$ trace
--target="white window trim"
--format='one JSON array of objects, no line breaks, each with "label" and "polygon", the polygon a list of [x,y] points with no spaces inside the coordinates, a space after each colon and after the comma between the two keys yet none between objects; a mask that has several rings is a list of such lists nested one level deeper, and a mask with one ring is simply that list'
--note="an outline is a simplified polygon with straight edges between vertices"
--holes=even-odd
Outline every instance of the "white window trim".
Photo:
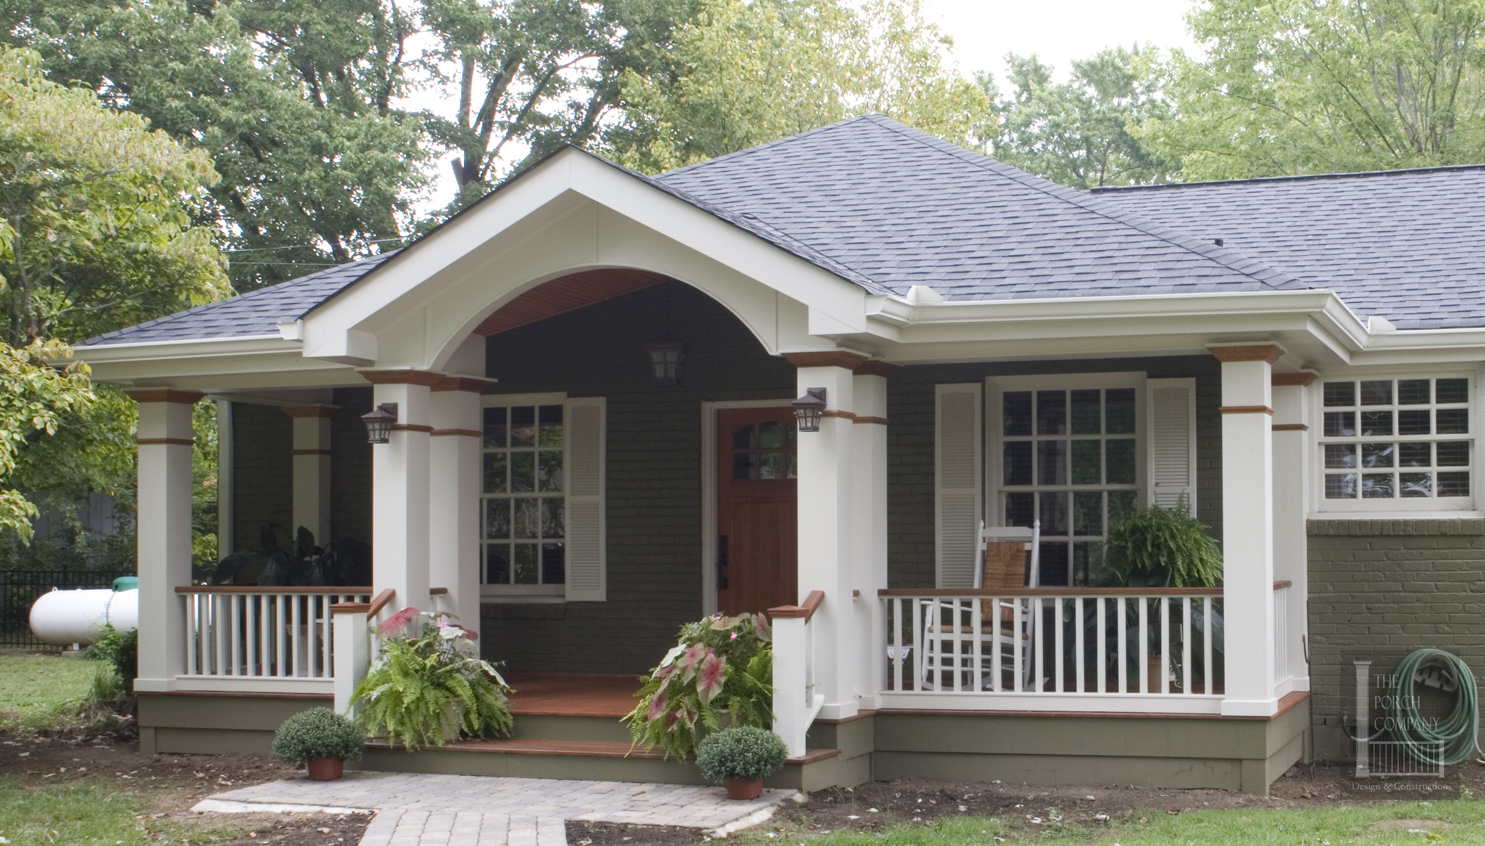
[{"label": "white window trim", "polygon": [[[480,596],[482,602],[555,603],[565,602],[566,584],[514,585],[493,585],[480,582]],[[564,405],[564,422],[566,418],[565,408],[569,398],[567,394],[559,392],[511,394],[486,394],[481,397],[481,457],[483,453],[483,409],[493,407],[556,405]],[[485,538],[483,533],[484,521],[484,505],[483,476],[481,482],[479,498],[481,512],[480,517],[480,555],[481,579],[483,575]],[[483,472],[483,456],[481,460],[481,475]],[[567,493],[564,489],[564,501]]]},{"label": "white window trim", "polygon": [[1002,491],[1004,439],[1001,418],[1002,396],[1009,391],[1108,389],[1131,388],[1135,390],[1136,426],[1136,463],[1135,498],[1136,508],[1146,508],[1148,498],[1150,433],[1147,406],[1146,373],[1135,371],[1070,373],[1018,376],[992,376],[985,379],[983,419],[985,437],[983,517],[986,525],[999,526],[1004,524],[1004,511],[1000,499]]},{"label": "white window trim", "polygon": [[[1328,520],[1364,519],[1458,519],[1482,516],[1479,487],[1482,472],[1481,429],[1485,424],[1485,410],[1481,388],[1485,381],[1485,368],[1445,364],[1381,368],[1354,367],[1323,371],[1309,388],[1307,400],[1312,426],[1310,430],[1310,494],[1314,507],[1308,518]],[[1466,378],[1470,380],[1471,431],[1464,437],[1474,443],[1472,459],[1468,468],[1471,475],[1471,496],[1442,501],[1438,498],[1404,499],[1400,498],[1340,500],[1324,498],[1324,412],[1323,385],[1328,381],[1384,380],[1426,378]]]}]

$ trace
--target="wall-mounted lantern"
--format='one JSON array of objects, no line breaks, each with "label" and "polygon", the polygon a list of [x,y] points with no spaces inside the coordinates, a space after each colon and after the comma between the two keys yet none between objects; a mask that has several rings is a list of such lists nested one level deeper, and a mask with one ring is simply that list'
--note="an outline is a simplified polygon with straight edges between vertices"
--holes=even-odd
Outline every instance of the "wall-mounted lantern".
[{"label": "wall-mounted lantern", "polygon": [[373,444],[388,444],[390,434],[398,419],[398,407],[396,403],[383,403],[372,411],[360,417],[366,426],[368,443]]},{"label": "wall-mounted lantern", "polygon": [[668,333],[645,344],[652,368],[653,382],[656,387],[673,387],[680,385],[680,368],[688,350],[688,345]]},{"label": "wall-mounted lantern", "polygon": [[808,388],[805,395],[791,402],[796,418],[798,432],[818,432],[823,414],[826,407],[826,388]]}]

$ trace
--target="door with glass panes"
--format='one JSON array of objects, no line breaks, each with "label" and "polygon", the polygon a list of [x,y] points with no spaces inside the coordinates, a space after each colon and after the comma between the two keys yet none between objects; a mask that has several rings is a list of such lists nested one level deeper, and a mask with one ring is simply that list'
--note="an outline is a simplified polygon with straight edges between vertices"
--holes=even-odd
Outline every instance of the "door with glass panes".
[{"label": "door with glass panes", "polygon": [[1139,385],[1133,380],[1062,383],[1050,378],[1008,379],[991,385],[990,410],[993,500],[1005,526],[1029,526],[1041,520],[1040,585],[1088,585],[1102,565],[1108,525],[1137,508],[1141,463],[1138,438]]},{"label": "door with glass panes", "polygon": [[717,608],[723,613],[762,612],[771,607],[793,604],[798,600],[797,547],[797,475],[796,424],[791,406],[717,410]]}]

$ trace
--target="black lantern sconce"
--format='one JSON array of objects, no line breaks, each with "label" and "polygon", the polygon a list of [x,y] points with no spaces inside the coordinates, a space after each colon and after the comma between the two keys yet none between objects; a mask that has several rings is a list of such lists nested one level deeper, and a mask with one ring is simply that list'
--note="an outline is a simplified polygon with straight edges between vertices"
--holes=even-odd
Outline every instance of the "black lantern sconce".
[{"label": "black lantern sconce", "polygon": [[396,403],[383,403],[369,413],[360,416],[366,427],[369,444],[388,444],[390,434],[398,419],[398,407]]},{"label": "black lantern sconce", "polygon": [[818,432],[823,414],[826,407],[826,388],[808,388],[805,395],[791,402],[796,418],[798,432]]},{"label": "black lantern sconce", "polygon": [[680,385],[680,369],[688,350],[688,345],[668,333],[645,344],[652,368],[653,382],[656,387],[673,387]]}]

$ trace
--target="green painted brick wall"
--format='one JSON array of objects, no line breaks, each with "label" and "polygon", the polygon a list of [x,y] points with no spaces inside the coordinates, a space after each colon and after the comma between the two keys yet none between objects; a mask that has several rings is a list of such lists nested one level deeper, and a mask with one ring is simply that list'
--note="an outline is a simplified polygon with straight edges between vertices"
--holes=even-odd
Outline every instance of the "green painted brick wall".
[{"label": "green painted brick wall", "polygon": [[1342,717],[1354,714],[1356,659],[1372,660],[1371,673],[1388,673],[1402,657],[1421,647],[1440,648],[1460,656],[1474,672],[1478,682],[1485,667],[1485,519],[1398,520],[1361,520],[1311,520],[1308,525],[1310,666],[1316,757],[1321,760],[1349,760],[1355,751],[1341,727]]},{"label": "green painted brick wall", "polygon": [[935,384],[981,382],[989,376],[1102,372],[1145,372],[1151,378],[1196,378],[1197,410],[1198,517],[1210,526],[1215,537],[1221,537],[1220,363],[1210,356],[1139,359],[905,366],[888,379],[888,546],[890,587],[900,588],[932,587],[934,583],[934,456]]},{"label": "green painted brick wall", "polygon": [[[480,624],[482,647],[488,658],[505,661],[511,669],[573,672],[644,673],[658,661],[673,642],[678,626],[702,615],[700,402],[770,398],[791,399],[795,396],[795,369],[782,359],[768,356],[744,326],[714,301],[684,284],[671,282],[491,337],[487,343],[487,376],[498,379],[497,391],[504,393],[559,391],[572,396],[607,396],[607,603],[484,604]],[[651,383],[644,343],[668,331],[690,343],[680,389],[657,389]]]}]

